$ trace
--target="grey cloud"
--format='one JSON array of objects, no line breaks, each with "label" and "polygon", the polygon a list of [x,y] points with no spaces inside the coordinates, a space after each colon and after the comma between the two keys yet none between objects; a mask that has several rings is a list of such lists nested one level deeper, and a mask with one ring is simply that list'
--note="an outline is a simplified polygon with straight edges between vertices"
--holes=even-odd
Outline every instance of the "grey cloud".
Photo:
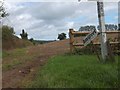
[{"label": "grey cloud", "polygon": [[[11,8],[9,11],[9,9],[7,10],[11,13],[10,14],[9,18],[14,25],[16,34],[18,35],[21,31],[23,28],[28,32],[29,36],[34,38],[37,39],[54,39],[57,37],[58,33],[64,32],[67,34],[70,27],[68,24],[73,22],[73,28],[78,29],[80,26],[91,23],[92,24],[96,24],[97,22],[97,8],[96,3],[84,3],[86,2],[80,3],[76,3],[70,2],[72,3],[68,3],[60,2],[62,3],[48,2],[37,2],[39,3],[33,2],[35,3],[20,3],[16,5],[17,4],[11,4]],[[106,4],[105,8],[107,8],[109,9],[106,9],[107,13],[111,10],[115,10],[114,5],[110,4]],[[26,16],[24,15],[30,15],[29,19],[27,16]],[[20,20],[20,16],[22,16],[25,18],[21,18]],[[18,9],[14,10],[16,6],[17,8]],[[78,20],[80,16],[81,20]],[[109,6],[110,5],[111,5],[113,6]],[[109,7],[111,8],[110,10]],[[53,32],[52,34],[50,33]],[[76,21],[75,19],[76,17]],[[18,20],[19,18],[19,22]]]},{"label": "grey cloud", "polygon": [[75,9],[78,7],[73,4],[73,6],[71,2],[71,4],[59,3],[54,3],[48,2],[50,3],[42,3],[36,4],[31,8],[34,8],[30,10],[30,11],[34,18],[35,17],[38,19],[51,20],[55,20],[64,19],[65,17],[69,17],[71,15],[75,13]]}]

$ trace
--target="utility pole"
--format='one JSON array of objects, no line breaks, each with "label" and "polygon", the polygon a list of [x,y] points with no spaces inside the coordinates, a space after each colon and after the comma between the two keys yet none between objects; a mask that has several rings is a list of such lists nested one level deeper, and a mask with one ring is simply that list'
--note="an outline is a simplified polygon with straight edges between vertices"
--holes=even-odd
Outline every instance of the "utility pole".
[{"label": "utility pole", "polygon": [[106,44],[107,40],[107,37],[105,32],[106,30],[105,31],[105,26],[104,13],[104,6],[102,1],[97,1],[98,14],[100,29],[100,37],[101,49],[102,59],[104,63],[107,59],[108,57],[107,42]]},{"label": "utility pole", "polygon": [[105,32],[106,30],[105,31],[105,26],[104,13],[104,9],[103,0],[88,0],[91,1],[97,1],[97,3],[98,15],[100,30],[100,37],[101,49],[101,53],[103,62],[105,62],[108,58],[108,54],[107,45],[106,41],[107,43],[107,37]]}]

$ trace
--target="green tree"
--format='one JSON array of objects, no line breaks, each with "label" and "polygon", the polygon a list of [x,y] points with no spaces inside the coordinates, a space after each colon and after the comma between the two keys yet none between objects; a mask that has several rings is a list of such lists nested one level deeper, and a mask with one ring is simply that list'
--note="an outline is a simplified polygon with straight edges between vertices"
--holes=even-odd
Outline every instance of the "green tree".
[{"label": "green tree", "polygon": [[28,35],[27,32],[23,31],[25,30],[23,29],[21,34],[20,35],[22,39],[26,39],[27,40],[28,39]]},{"label": "green tree", "polygon": [[66,34],[64,33],[60,33],[62,34],[58,34],[58,38],[59,40],[63,40],[66,39]]}]

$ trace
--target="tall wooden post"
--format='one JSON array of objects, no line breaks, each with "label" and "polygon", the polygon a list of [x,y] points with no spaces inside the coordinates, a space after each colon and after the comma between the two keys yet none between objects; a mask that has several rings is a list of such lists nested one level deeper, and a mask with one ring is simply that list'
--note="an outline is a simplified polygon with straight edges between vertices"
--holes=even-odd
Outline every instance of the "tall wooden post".
[{"label": "tall wooden post", "polygon": [[69,33],[70,41],[70,52],[72,53],[74,50],[73,41],[74,43],[74,36],[72,32],[73,32],[73,29],[69,29]]},{"label": "tall wooden post", "polygon": [[100,38],[101,42],[100,40],[101,46],[101,51],[103,62],[105,62],[107,60],[108,54],[106,40],[107,42],[107,37],[105,31],[105,26],[104,13],[104,8],[103,10],[104,6],[103,8],[103,2],[97,1],[98,13],[99,22],[100,28]]}]

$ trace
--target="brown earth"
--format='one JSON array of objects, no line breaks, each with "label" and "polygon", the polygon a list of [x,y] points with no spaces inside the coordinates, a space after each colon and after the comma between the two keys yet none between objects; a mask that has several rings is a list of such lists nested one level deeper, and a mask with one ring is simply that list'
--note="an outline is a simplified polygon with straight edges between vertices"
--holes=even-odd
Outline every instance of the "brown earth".
[{"label": "brown earth", "polygon": [[[31,56],[31,55],[35,56],[33,55],[37,56],[32,59],[34,60],[27,61],[24,63],[9,70],[5,71],[3,71],[2,75],[3,75],[2,79],[3,88],[19,88],[24,86],[21,86],[22,79],[23,81],[26,77],[27,76],[30,74],[31,74],[30,78],[29,78],[30,80],[31,76],[34,76],[37,70],[37,67],[43,66],[47,61],[47,59],[56,55],[62,54],[69,51],[69,41],[67,40],[62,40],[64,41],[59,41],[53,42],[46,44],[35,46],[28,47],[26,50],[26,54],[24,55],[28,55]],[[10,63],[8,62],[12,61],[7,58],[3,59],[3,66],[4,64],[5,63]],[[11,52],[13,51],[8,51]]]},{"label": "brown earth", "polygon": [[[25,85],[27,81],[29,83],[30,80],[34,79],[35,76],[37,72],[38,68],[42,67],[45,63],[47,63],[48,58],[54,57],[56,55],[65,54],[63,53],[69,52],[69,40],[64,40],[60,41],[52,42],[51,43],[35,46],[31,46],[26,48],[26,52],[23,56],[15,57],[17,58],[21,58],[21,62],[23,57],[24,59],[24,56],[35,56],[30,59],[32,60],[28,60],[28,59],[23,63],[17,66],[16,66],[9,70],[4,71],[4,69],[2,74],[3,75],[2,79],[3,88],[20,88],[24,87],[24,83]],[[3,66],[4,64],[4,63],[8,63],[14,59],[12,58],[8,57],[10,58],[3,58]],[[82,39],[78,38],[77,37],[75,42],[82,42]],[[110,36],[108,37],[113,38],[113,36]],[[98,37],[97,40],[94,41],[98,41]],[[9,51],[10,53],[13,51]],[[116,36],[115,34],[114,36]]]}]

